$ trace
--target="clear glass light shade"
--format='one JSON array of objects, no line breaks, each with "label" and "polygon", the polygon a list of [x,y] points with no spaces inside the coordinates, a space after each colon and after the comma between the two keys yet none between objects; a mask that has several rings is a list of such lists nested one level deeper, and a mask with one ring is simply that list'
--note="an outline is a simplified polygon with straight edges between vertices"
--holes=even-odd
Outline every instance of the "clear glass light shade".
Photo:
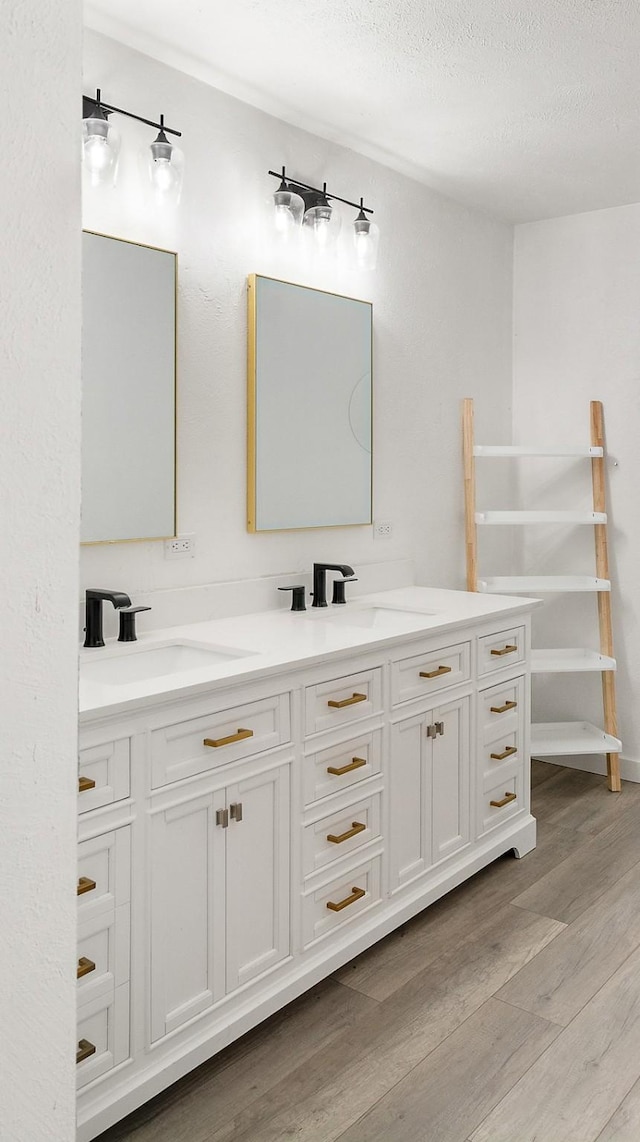
[{"label": "clear glass light shade", "polygon": [[329,203],[321,203],[305,211],[303,222],[303,226],[308,233],[313,235],[314,243],[319,252],[328,251],[334,245],[340,230],[341,218]]},{"label": "clear glass light shade", "polygon": [[183,152],[166,138],[164,132],[160,132],[157,139],[145,150],[144,155],[146,160],[148,180],[153,196],[159,204],[178,205],[182,189],[184,165],[184,157]]},{"label": "clear glass light shade", "polygon": [[376,268],[379,237],[379,227],[364,216],[362,211],[354,223],[354,240],[356,268],[361,270],[370,271]]},{"label": "clear glass light shade", "polygon": [[103,116],[83,118],[83,164],[89,176],[92,185],[104,185],[115,182],[115,178],[120,147],[120,137],[118,132]]},{"label": "clear glass light shade", "polygon": [[273,198],[274,204],[274,220],[276,232],[281,235],[288,235],[296,231],[301,222],[304,211],[304,202],[301,196],[285,186],[281,186],[274,194]]}]

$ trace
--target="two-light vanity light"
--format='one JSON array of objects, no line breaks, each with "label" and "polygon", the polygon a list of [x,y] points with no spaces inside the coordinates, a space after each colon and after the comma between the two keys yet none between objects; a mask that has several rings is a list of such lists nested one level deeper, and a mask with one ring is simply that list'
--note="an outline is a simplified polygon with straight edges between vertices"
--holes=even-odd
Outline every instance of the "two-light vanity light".
[{"label": "two-light vanity light", "polygon": [[162,114],[158,123],[104,102],[101,98],[101,92],[98,88],[95,99],[83,96],[83,162],[93,186],[114,184],[116,175],[120,145],[120,134],[108,119],[114,112],[158,130],[157,136],[149,146],[144,148],[141,159],[146,181],[159,201],[177,204],[181,193],[184,158],[182,151],[169,140],[168,135],[180,137],[182,132],[166,126]]},{"label": "two-light vanity light", "polygon": [[327,192],[327,183],[320,189],[288,177],[284,165],[280,173],[269,170],[268,174],[281,180],[278,189],[274,192],[275,225],[277,232],[283,235],[292,235],[301,228],[312,236],[318,249],[325,251],[334,245],[340,230],[341,218],[332,205],[333,200],[359,211],[353,223],[353,245],[356,267],[363,270],[375,270],[379,237],[379,227],[366,216],[373,214],[373,210],[365,206],[362,197],[359,204]]}]

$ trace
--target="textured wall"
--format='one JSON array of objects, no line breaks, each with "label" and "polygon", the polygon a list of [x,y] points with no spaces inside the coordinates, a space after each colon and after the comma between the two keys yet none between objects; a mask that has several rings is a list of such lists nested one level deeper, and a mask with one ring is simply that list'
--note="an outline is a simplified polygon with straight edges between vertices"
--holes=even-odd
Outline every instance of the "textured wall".
[{"label": "textured wall", "polygon": [[[299,130],[104,37],[87,32],[85,43],[85,91],[101,85],[105,97],[149,117],[163,110],[169,123],[182,129],[187,163],[183,199],[176,225],[153,216],[137,202],[137,147],[149,141],[149,131],[123,121],[122,182],[113,192],[85,195],[84,218],[86,227],[179,249],[179,528],[196,534],[196,558],[169,563],[159,543],[83,549],[82,582],[141,591],[308,570],[313,559],[346,560],[354,566],[405,557],[415,559],[420,582],[454,587],[464,585],[459,404],[462,395],[479,396],[478,418],[495,441],[510,439],[512,229],[473,212],[368,159]],[[255,271],[366,298],[374,305],[375,461],[375,519],[393,522],[392,540],[374,540],[371,527],[252,536],[245,531],[246,317],[245,286],[247,274]],[[309,181],[326,179],[344,197],[363,195],[375,208],[382,232],[378,272],[358,276],[338,267],[324,273],[295,258],[287,261],[273,245],[269,201],[276,184],[265,172],[282,164]]]},{"label": "textured wall", "polygon": [[8,0],[0,11],[2,132],[4,172],[0,185],[0,249],[2,440],[0,451],[0,494],[2,529],[0,651],[0,705],[3,723],[0,762],[0,1029],[0,1135],[4,1142],[68,1142],[74,1137],[74,1025],[76,732],[77,684],[76,628],[79,440],[79,327],[80,323],[78,130],[81,23],[80,4]]},{"label": "textured wall", "polygon": [[[589,442],[589,400],[603,400],[608,452],[609,529],[620,731],[624,757],[640,762],[640,713],[637,701],[637,679],[640,668],[640,616],[638,610],[637,570],[640,560],[638,509],[640,394],[640,204],[517,227],[515,250],[515,347],[514,440]],[[531,507],[591,507],[589,462],[531,461],[522,466],[522,499]],[[543,573],[594,573],[593,529],[531,528],[524,554],[525,570]],[[566,717],[583,718],[601,724],[600,676],[548,676],[535,682],[534,692],[536,720],[561,720]],[[538,645],[598,646],[595,598],[591,596],[556,596],[535,619]]]}]

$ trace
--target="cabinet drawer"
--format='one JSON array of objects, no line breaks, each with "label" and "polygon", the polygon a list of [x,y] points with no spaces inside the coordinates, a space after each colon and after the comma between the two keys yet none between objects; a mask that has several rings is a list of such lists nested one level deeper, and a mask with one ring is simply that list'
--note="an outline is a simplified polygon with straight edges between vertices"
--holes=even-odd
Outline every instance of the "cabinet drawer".
[{"label": "cabinet drawer", "polygon": [[99,915],[79,926],[77,946],[77,1004],[81,1005],[102,995],[111,993],[116,988],[129,980],[130,954],[130,908],[127,903],[111,912]]},{"label": "cabinet drawer", "polygon": [[306,687],[305,692],[305,733],[309,735],[368,717],[381,712],[382,706],[382,669],[377,667],[372,669],[341,677]]},{"label": "cabinet drawer", "polygon": [[110,911],[130,901],[130,825],[78,844],[78,871],[77,894],[79,923],[90,919],[95,915]]},{"label": "cabinet drawer", "polygon": [[77,1022],[76,1061],[77,1087],[81,1088],[128,1058],[129,1054],[129,983],[113,989],[109,997],[86,1004],[79,1008]]},{"label": "cabinet drawer", "polygon": [[305,826],[303,830],[303,873],[305,877],[371,842],[381,836],[381,793],[377,792],[339,809]]},{"label": "cabinet drawer", "polygon": [[523,724],[525,693],[525,679],[521,677],[483,691],[479,695],[480,728],[483,742],[497,742],[502,736],[521,729]]},{"label": "cabinet drawer", "polygon": [[500,778],[497,784],[495,775],[483,782],[483,790],[480,798],[479,813],[479,834],[481,835],[500,825],[504,821],[524,808],[523,771],[522,767],[517,767],[510,776]]},{"label": "cabinet drawer", "polygon": [[381,856],[377,856],[356,866],[351,871],[340,876],[319,888],[303,895],[302,908],[303,930],[303,942],[306,947],[340,926],[352,923],[362,914],[378,903],[381,898]]},{"label": "cabinet drawer", "polygon": [[521,767],[523,762],[522,749],[522,734],[519,727],[510,732],[502,734],[494,741],[482,744],[481,751],[483,762],[483,773],[486,778],[505,771],[505,767]]},{"label": "cabinet drawer", "polygon": [[152,786],[156,788],[265,751],[290,741],[290,694],[286,693],[222,710],[194,719],[182,720],[152,731]]},{"label": "cabinet drawer", "polygon": [[78,810],[80,814],[96,808],[108,805],[128,797],[130,792],[130,763],[131,745],[129,737],[103,743],[79,750],[78,779],[79,777]]},{"label": "cabinet drawer", "polygon": [[491,635],[478,637],[478,677],[512,666],[517,666],[525,660],[526,652],[526,634],[524,626],[519,626]]},{"label": "cabinet drawer", "polygon": [[469,641],[437,650],[429,650],[420,655],[402,659],[392,663],[391,671],[392,703],[396,705],[414,699],[430,695],[468,680],[471,675],[471,646]]},{"label": "cabinet drawer", "polygon": [[375,730],[352,739],[343,744],[309,754],[304,758],[304,797],[306,805],[347,788],[356,785],[381,771],[381,730]]}]

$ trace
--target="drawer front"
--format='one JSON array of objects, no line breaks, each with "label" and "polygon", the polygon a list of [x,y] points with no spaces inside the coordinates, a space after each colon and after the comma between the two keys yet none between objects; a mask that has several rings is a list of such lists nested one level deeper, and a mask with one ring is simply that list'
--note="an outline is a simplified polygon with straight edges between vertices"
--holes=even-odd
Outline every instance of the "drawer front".
[{"label": "drawer front", "polygon": [[471,646],[470,642],[465,642],[438,650],[430,650],[422,654],[400,660],[392,664],[392,702],[394,706],[418,698],[425,697],[471,679]]},{"label": "drawer front", "polygon": [[303,830],[303,873],[306,877],[337,860],[360,849],[365,845],[381,837],[381,792],[376,792],[305,826]]},{"label": "drawer front", "polygon": [[523,781],[523,769],[518,766],[510,776],[499,778],[497,783],[494,775],[489,779],[485,779],[479,805],[479,822],[478,831],[481,836],[497,827],[524,808],[525,804]]},{"label": "drawer front", "polygon": [[491,635],[478,637],[478,676],[480,677],[505,668],[516,667],[526,660],[526,632],[524,626],[519,626]]},{"label": "drawer front", "polygon": [[303,895],[302,911],[303,927],[303,944],[307,947],[337,928],[351,923],[381,900],[381,855],[358,865],[350,872],[343,874],[322,887]]},{"label": "drawer front", "polygon": [[78,844],[78,878],[77,885],[78,919],[80,923],[92,919],[95,915],[112,912],[121,905],[129,903],[131,874],[130,859],[130,825]]},{"label": "drawer front", "polygon": [[381,730],[375,730],[356,738],[352,738],[343,744],[309,754],[304,758],[304,796],[306,805],[350,787],[355,786],[380,772],[381,768]]},{"label": "drawer front", "polygon": [[76,1052],[76,1071],[77,1085],[80,1089],[129,1057],[129,983],[113,990],[107,1000],[101,999],[84,1005],[78,1009]]},{"label": "drawer front", "polygon": [[492,779],[494,774],[498,776],[504,772],[509,772],[523,765],[522,743],[523,739],[521,728],[517,728],[501,735],[492,742],[484,743],[480,746],[483,763],[483,776],[488,779]]},{"label": "drawer front", "polygon": [[291,741],[290,693],[286,693],[216,712],[196,719],[184,720],[152,731],[152,786],[156,788],[265,751]]},{"label": "drawer front", "polygon": [[480,692],[479,700],[480,726],[483,743],[498,742],[506,734],[522,731],[525,699],[525,678],[521,677]]},{"label": "drawer front", "polygon": [[305,690],[305,733],[309,735],[366,718],[382,711],[382,669],[378,667],[309,686]]},{"label": "drawer front", "polygon": [[78,797],[78,810],[80,814],[96,808],[108,805],[128,797],[130,792],[131,741],[128,737],[79,750],[78,779],[79,788]]},{"label": "drawer front", "polygon": [[111,992],[129,980],[130,964],[130,907],[127,903],[112,911],[96,917],[79,926],[77,946],[77,1004],[81,1005]]}]

